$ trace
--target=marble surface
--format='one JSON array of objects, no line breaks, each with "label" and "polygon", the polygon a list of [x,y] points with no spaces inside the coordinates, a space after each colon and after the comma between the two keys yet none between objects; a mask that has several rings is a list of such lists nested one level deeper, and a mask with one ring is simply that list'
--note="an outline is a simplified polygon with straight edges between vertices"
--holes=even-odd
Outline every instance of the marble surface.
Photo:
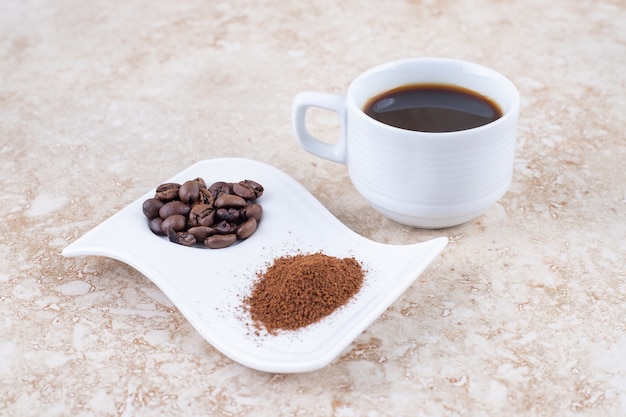
[{"label": "marble surface", "polygon": [[[626,4],[621,0],[580,1],[406,0],[371,2],[236,0],[224,2],[202,0],[148,1],[3,0],[0,4],[0,388],[0,415],[5,416],[450,416],[626,416],[626,99]],[[351,229],[375,241],[407,244],[447,235],[451,244],[415,284],[327,368],[306,374],[271,374],[250,370],[224,357],[203,340],[159,289],[141,274],[120,262],[100,257],[63,258],[61,249],[151,188],[199,160],[228,156],[252,158],[275,165],[297,179]],[[453,57],[475,61],[505,73],[519,88],[522,100],[514,178],[510,191],[483,216],[462,226],[436,231],[408,228],[389,221],[373,211],[353,189],[344,166],[315,158],[298,148],[290,124],[291,100],[299,90],[344,93],[350,81],[366,68],[391,60],[417,56]],[[331,140],[337,135],[335,119],[320,111],[312,114],[318,134]]]}]

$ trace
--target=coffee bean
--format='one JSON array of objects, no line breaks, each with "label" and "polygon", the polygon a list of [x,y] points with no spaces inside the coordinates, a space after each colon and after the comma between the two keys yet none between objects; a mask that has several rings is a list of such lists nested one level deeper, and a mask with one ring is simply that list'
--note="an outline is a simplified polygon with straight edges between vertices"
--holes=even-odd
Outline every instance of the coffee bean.
[{"label": "coffee bean", "polygon": [[178,232],[185,230],[187,224],[187,220],[185,216],[178,214],[174,214],[164,219],[161,225],[161,229],[165,234],[169,234],[169,230],[171,229]]},{"label": "coffee bean", "polygon": [[186,204],[192,205],[196,203],[200,198],[200,187],[198,181],[194,180],[189,180],[191,181],[187,181],[180,186],[179,193],[179,197],[182,202]]},{"label": "coffee bean", "polygon": [[216,212],[216,219],[219,220],[225,220],[229,222],[238,222],[240,217],[240,210],[239,210],[235,208],[219,208]]},{"label": "coffee bean", "polygon": [[179,189],[181,184],[173,183],[164,183],[166,184],[159,185],[156,190],[155,198],[165,202],[171,201],[178,197]]},{"label": "coffee bean", "polygon": [[159,210],[159,216],[164,219],[171,216],[176,214],[186,216],[188,215],[191,209],[190,207],[181,201],[176,200],[165,203]]},{"label": "coffee bean", "polygon": [[258,222],[260,222],[262,215],[263,210],[261,205],[257,203],[253,203],[248,205],[241,210],[241,213],[242,217],[246,219],[253,218]]},{"label": "coffee bean", "polygon": [[255,232],[257,227],[257,223],[256,219],[252,217],[237,227],[236,232],[237,238],[240,240],[244,240],[251,236]]},{"label": "coffee bean", "polygon": [[223,220],[215,225],[214,228],[217,234],[230,234],[235,232],[238,226],[234,223]]},{"label": "coffee bean", "polygon": [[209,189],[213,194],[215,198],[219,197],[221,195],[226,194],[230,194],[232,191],[232,184],[226,182],[220,181],[213,183],[209,188]]},{"label": "coffee bean", "polygon": [[223,194],[216,199],[214,204],[216,208],[242,208],[246,206],[247,202],[241,197],[236,195],[230,194]]},{"label": "coffee bean", "polygon": [[196,204],[191,210],[189,214],[189,223],[192,227],[199,226],[209,226],[214,223],[215,216],[215,212],[212,206],[206,204],[200,203],[202,204]]},{"label": "coffee bean", "polygon": [[188,232],[176,232],[171,229],[168,232],[168,238],[171,242],[190,247],[196,245],[196,239],[194,235]]},{"label": "coffee bean", "polygon": [[143,202],[142,208],[144,215],[149,219],[153,219],[159,216],[159,211],[161,207],[166,203],[156,198],[150,198]]},{"label": "coffee bean", "polygon": [[197,241],[198,242],[202,242],[208,237],[215,234],[216,233],[214,229],[210,227],[206,226],[195,226],[197,227],[192,227],[187,230],[190,233],[194,235]]},{"label": "coffee bean", "polygon": [[194,180],[196,182],[197,182],[200,189],[205,188],[205,189],[207,188],[206,183],[203,178],[199,177]]},{"label": "coffee bean", "polygon": [[237,238],[236,234],[227,234],[225,235],[216,235],[208,237],[204,240],[204,245],[210,248],[214,249],[218,249],[227,247],[231,245],[236,242]]},{"label": "coffee bean", "polygon": [[215,197],[211,191],[209,189],[205,188],[200,188],[199,194],[200,200],[199,198],[199,203],[207,204],[211,206],[213,206],[214,205]]},{"label": "coffee bean", "polygon": [[245,180],[238,183],[233,184],[233,193],[243,198],[248,200],[252,200],[260,197],[264,191],[263,187],[259,184],[251,180]]},{"label": "coffee bean", "polygon": [[151,231],[155,234],[160,235],[164,235],[162,228],[163,219],[159,217],[158,217],[151,219],[149,222],[149,227]]},{"label": "coffee bean", "polygon": [[264,191],[264,187],[260,184],[254,181],[250,180],[244,180],[242,185],[243,185],[250,188],[254,190],[255,196],[255,198],[260,198],[262,195]]}]

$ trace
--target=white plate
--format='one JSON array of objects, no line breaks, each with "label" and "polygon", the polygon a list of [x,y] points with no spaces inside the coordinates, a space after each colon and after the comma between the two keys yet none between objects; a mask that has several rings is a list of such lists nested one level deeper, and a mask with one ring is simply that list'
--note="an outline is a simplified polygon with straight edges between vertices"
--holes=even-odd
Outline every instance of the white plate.
[{"label": "white plate", "polygon": [[[157,285],[207,341],[225,355],[242,364],[261,371],[286,373],[312,371],[324,367],[332,361],[406,290],[447,245],[448,239],[443,237],[412,245],[390,245],[370,241],[349,229],[337,219],[297,181],[276,168],[254,160],[230,158],[198,162],[166,182],[180,182],[202,176],[207,182],[251,179],[263,185],[266,191],[258,201],[263,207],[263,217],[256,232],[247,240],[224,249],[190,248],[174,244],[151,233],[141,207],[144,200],[154,195],[154,189],[93,229],[63,250],[65,256],[98,255],[119,260],[135,268]],[[242,307],[242,298],[248,294],[258,272],[264,270],[277,257],[298,253],[314,253],[319,251],[335,257],[355,257],[367,271],[362,289],[348,304],[321,321],[299,330],[272,335],[256,335]]]}]

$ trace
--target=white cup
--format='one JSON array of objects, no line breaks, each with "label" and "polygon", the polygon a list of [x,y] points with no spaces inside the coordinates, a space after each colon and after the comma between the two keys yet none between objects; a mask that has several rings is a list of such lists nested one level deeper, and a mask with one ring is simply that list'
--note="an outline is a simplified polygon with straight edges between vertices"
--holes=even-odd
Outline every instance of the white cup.
[{"label": "white cup", "polygon": [[[292,118],[295,135],[301,147],[308,152],[326,159],[347,165],[351,180],[357,190],[375,210],[401,224],[430,229],[449,227],[464,223],[482,214],[506,193],[512,178],[516,131],[520,102],[519,93],[511,81],[495,71],[480,65],[458,60],[435,58],[415,58],[386,63],[364,72],[350,84],[346,96],[326,93],[302,92],[294,98]],[[370,99],[395,88],[414,84],[439,84],[463,87],[487,97],[496,103],[502,111],[502,117],[483,126],[452,132],[432,133],[401,129],[380,122],[365,114],[363,108]],[[306,113],[311,106],[336,112],[340,122],[340,137],[336,143],[324,142],[312,136],[306,127]]]}]

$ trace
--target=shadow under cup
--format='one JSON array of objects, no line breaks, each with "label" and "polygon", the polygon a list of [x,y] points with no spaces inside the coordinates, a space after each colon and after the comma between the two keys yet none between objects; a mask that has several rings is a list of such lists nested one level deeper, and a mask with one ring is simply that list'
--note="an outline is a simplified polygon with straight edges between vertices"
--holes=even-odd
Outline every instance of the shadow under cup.
[{"label": "shadow under cup", "polygon": [[[504,195],[509,188],[512,178],[516,130],[519,108],[519,93],[513,84],[502,75],[488,68],[465,61],[429,58],[398,61],[376,67],[357,77],[349,87],[346,99],[346,162],[353,185],[373,208],[396,222],[422,228],[446,228],[464,223],[483,213]],[[365,114],[363,108],[371,98],[395,88],[413,84],[440,84],[464,87],[487,97],[498,104],[503,114],[500,118],[486,125],[461,131],[434,133],[405,130],[384,124]]]}]

